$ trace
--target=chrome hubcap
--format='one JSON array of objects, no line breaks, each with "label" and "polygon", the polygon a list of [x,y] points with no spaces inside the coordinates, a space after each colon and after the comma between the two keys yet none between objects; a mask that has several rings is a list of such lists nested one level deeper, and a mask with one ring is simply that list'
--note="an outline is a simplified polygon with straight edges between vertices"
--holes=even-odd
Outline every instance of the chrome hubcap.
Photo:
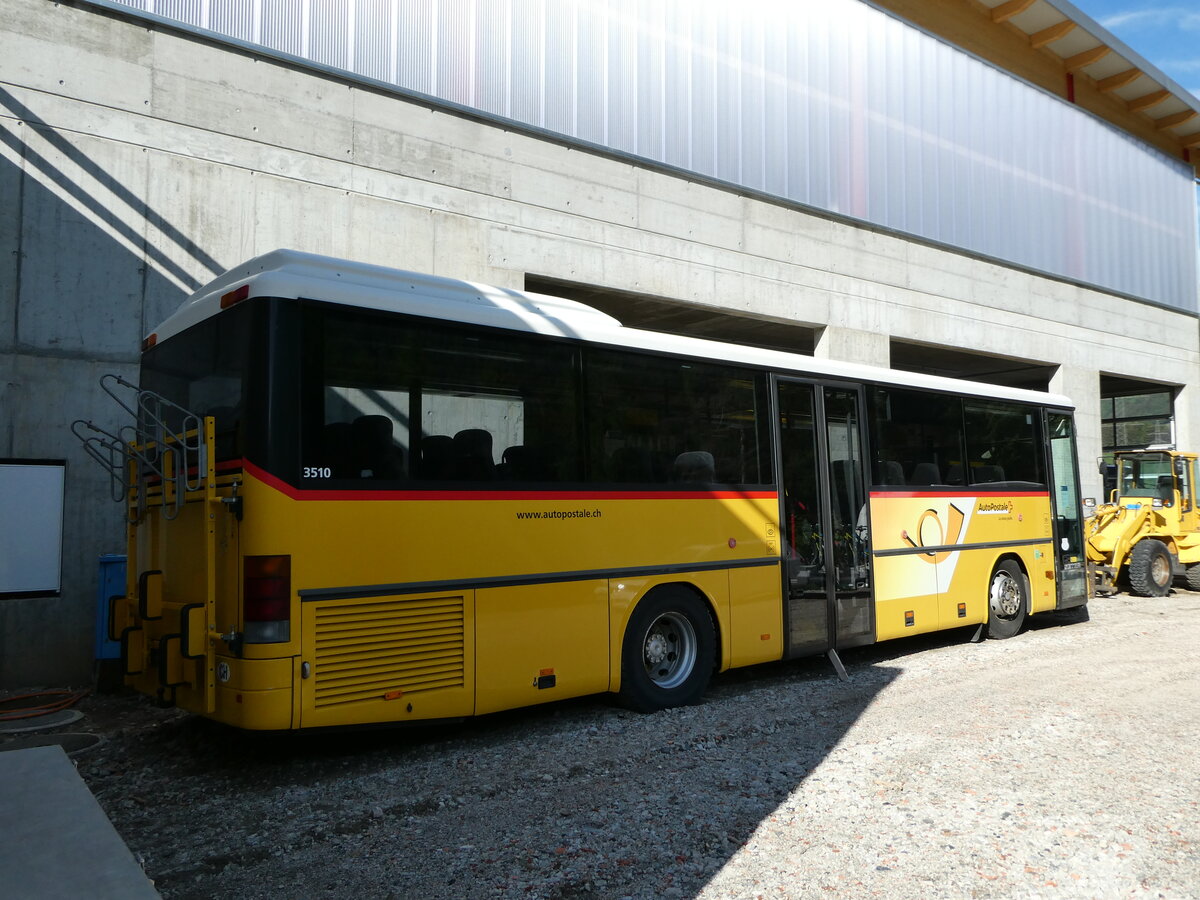
[{"label": "chrome hubcap", "polygon": [[993,579],[990,590],[990,605],[997,615],[1006,619],[1010,619],[1017,615],[1020,610],[1021,600],[1020,589],[1015,579],[1005,572],[998,572]]},{"label": "chrome hubcap", "polygon": [[661,614],[650,626],[643,641],[643,659],[647,676],[660,688],[669,689],[679,686],[688,678],[695,666],[697,655],[697,640],[695,631],[691,623],[685,616],[672,612]]}]

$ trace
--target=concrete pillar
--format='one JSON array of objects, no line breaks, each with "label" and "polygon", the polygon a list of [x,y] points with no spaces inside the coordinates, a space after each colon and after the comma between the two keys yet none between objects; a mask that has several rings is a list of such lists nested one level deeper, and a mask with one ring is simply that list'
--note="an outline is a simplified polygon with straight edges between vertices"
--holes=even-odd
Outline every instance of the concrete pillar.
[{"label": "concrete pillar", "polygon": [[890,343],[889,334],[864,331],[841,326],[829,325],[822,329],[817,339],[814,354],[815,358],[887,367],[890,362]]},{"label": "concrete pillar", "polygon": [[1174,398],[1174,435],[1177,449],[1190,452],[1200,452],[1200,383],[1193,381],[1182,386]]},{"label": "concrete pillar", "polygon": [[1076,438],[1080,469],[1080,484],[1083,497],[1101,498],[1103,487],[1102,479],[1098,472],[1096,460],[1102,453],[1101,407],[1100,402],[1100,376],[1097,370],[1061,365],[1050,380],[1049,389],[1052,393],[1064,394],[1076,404]]}]

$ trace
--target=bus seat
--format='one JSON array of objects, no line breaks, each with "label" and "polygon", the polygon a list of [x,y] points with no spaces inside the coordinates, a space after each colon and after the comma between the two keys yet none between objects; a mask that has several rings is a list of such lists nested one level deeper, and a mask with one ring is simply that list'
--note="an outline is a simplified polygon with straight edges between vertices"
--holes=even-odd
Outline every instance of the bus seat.
[{"label": "bus seat", "polygon": [[894,460],[881,460],[879,464],[879,484],[894,485],[905,485],[906,483],[903,472],[903,468],[899,462]]},{"label": "bus seat", "polygon": [[402,450],[395,446],[392,437],[393,423],[390,418],[378,414],[359,416],[352,424],[352,435],[356,468],[358,477],[369,478],[399,478],[403,463]]},{"label": "bus seat", "polygon": [[940,473],[936,464],[931,462],[919,462],[914,467],[909,482],[912,485],[931,485],[941,483]]},{"label": "bus seat", "polygon": [[427,480],[448,480],[454,477],[454,440],[448,435],[431,435],[423,438],[420,444],[420,478]]},{"label": "bus seat", "polygon": [[517,468],[524,451],[523,445],[514,445],[506,448],[501,455],[501,462],[496,465],[496,477],[500,480],[518,480]]},{"label": "bus seat", "polygon": [[324,426],[322,436],[322,463],[330,469],[333,478],[354,477],[352,458],[353,430],[350,422],[331,422]]},{"label": "bus seat", "polygon": [[548,471],[543,454],[535,447],[523,445],[515,445],[505,449],[502,455],[502,462],[497,468],[497,476],[506,480],[519,481],[548,481]]},{"label": "bus seat", "polygon": [[495,465],[492,453],[493,439],[491,433],[484,429],[463,429],[455,434],[453,440],[455,464],[455,476],[460,479],[473,481],[490,480],[496,478]]},{"label": "bus seat", "polygon": [[715,478],[715,462],[712,454],[707,451],[686,451],[677,455],[672,468],[672,482],[712,484]]},{"label": "bus seat", "polygon": [[996,465],[978,466],[972,470],[972,484],[1003,482],[1005,479],[1004,471],[1002,467]]},{"label": "bus seat", "polygon": [[965,484],[962,465],[959,463],[953,463],[949,465],[946,476],[946,483],[952,485],[961,485]]}]

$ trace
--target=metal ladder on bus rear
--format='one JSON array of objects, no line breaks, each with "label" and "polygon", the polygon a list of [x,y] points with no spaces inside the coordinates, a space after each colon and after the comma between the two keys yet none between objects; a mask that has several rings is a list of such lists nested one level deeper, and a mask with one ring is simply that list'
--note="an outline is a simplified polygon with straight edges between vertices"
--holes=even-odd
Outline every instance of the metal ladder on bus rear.
[{"label": "metal ladder on bus rear", "polygon": [[[124,601],[127,606],[137,605],[133,624],[122,629],[120,637],[126,675],[139,674],[129,671],[130,646],[136,630],[144,633],[146,621],[161,618],[162,572],[141,570],[138,558],[137,530],[151,507],[160,506],[164,519],[175,520],[190,498],[204,501],[205,602],[181,607],[178,631],[161,635],[159,642],[160,686],[172,690],[185,682],[172,682],[172,669],[182,667],[182,659],[203,660],[204,704],[207,714],[215,710],[216,685],[215,662],[216,626],[216,511],[224,501],[217,495],[215,465],[215,420],[210,416],[202,417],[169,400],[111,373],[100,378],[100,386],[134,421],[118,427],[115,433],[86,420],[76,420],[71,427],[86,453],[109,473],[112,500],[126,504],[127,583]],[[177,667],[169,647],[178,640],[180,663]],[[168,416],[179,420],[179,429],[170,428]]]},{"label": "metal ladder on bus rear", "polygon": [[[107,374],[100,379],[100,386],[134,421],[110,432],[88,420],[76,420],[70,427],[86,452],[109,473],[112,497],[117,503],[126,500],[135,492],[138,503],[135,511],[140,517],[145,511],[151,481],[161,486],[161,502],[166,518],[173,519],[178,516],[188,493],[202,490],[212,446],[203,441],[203,418],[156,393],[142,389],[117,375]],[[176,431],[167,424],[168,413],[179,419],[181,427]],[[117,391],[122,388],[130,395],[127,403]]]}]

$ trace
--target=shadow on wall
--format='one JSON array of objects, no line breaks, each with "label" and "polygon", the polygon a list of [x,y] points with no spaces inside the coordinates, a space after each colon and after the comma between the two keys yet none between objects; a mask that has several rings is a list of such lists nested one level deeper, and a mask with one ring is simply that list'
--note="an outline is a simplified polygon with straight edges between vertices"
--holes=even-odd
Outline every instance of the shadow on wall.
[{"label": "shadow on wall", "polygon": [[100,553],[125,552],[120,510],[110,498],[108,476],[83,454],[69,427],[74,418],[89,419],[110,430],[118,424],[118,408],[97,389],[98,378],[109,370],[134,378],[142,335],[221,266],[142,199],[154,175],[142,148],[56,131],[6,89],[0,90],[0,280],[0,457],[67,459],[61,596],[4,600],[0,607],[0,687],[78,683],[90,676],[97,560]]},{"label": "shadow on wall", "polygon": [[[0,138],[23,164],[27,176],[56,191],[63,202],[100,229],[107,231],[105,237],[129,250],[143,254],[149,271],[154,271],[180,288],[185,295],[225,269],[221,265],[137,194],[135,190],[80,149],[6,90],[0,86],[0,112],[8,113],[36,135],[39,146],[31,139],[23,139],[7,129],[0,129]],[[196,266],[208,272],[208,276],[199,280],[175,260],[165,247],[170,247],[191,259]],[[146,172],[142,185],[147,185],[152,173]],[[29,252],[22,247],[21,256],[27,257]]]}]

